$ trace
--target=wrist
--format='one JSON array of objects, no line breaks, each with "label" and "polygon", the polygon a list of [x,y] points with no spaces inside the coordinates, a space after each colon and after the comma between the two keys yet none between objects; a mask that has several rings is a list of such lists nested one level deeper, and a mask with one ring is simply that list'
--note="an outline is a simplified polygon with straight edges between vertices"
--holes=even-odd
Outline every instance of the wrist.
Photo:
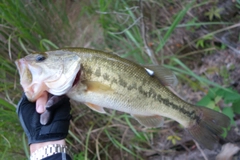
[{"label": "wrist", "polygon": [[62,140],[52,141],[45,142],[39,143],[34,143],[30,145],[30,152],[31,154],[37,150],[45,146],[53,144],[66,145],[65,141],[63,138]]}]

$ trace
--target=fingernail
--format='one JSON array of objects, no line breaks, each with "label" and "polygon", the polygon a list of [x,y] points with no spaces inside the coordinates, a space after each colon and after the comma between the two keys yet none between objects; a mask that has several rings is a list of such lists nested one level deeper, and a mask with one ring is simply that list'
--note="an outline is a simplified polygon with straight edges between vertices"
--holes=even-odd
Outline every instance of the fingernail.
[{"label": "fingernail", "polygon": [[46,125],[49,121],[50,120],[50,116],[51,116],[49,111],[47,109],[45,112],[41,114],[40,118],[40,122],[42,125]]},{"label": "fingernail", "polygon": [[39,105],[36,107],[36,111],[40,114],[42,114],[45,110],[43,105]]}]

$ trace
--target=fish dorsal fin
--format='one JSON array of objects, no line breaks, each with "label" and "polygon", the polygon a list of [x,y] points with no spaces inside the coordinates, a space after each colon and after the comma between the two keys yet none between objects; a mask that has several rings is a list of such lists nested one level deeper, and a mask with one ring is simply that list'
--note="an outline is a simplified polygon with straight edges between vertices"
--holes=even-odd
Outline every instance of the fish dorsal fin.
[{"label": "fish dorsal fin", "polygon": [[132,115],[138,122],[146,127],[151,128],[153,128],[162,127],[164,122],[164,117],[162,117],[158,115],[147,115],[149,116],[144,115],[140,115],[132,114]]},{"label": "fish dorsal fin", "polygon": [[156,76],[164,85],[174,87],[178,84],[178,82],[177,78],[173,72],[173,71],[170,70],[162,66],[158,65],[145,65],[144,67],[147,72],[150,76]]},{"label": "fish dorsal fin", "polygon": [[105,114],[106,112],[103,108],[103,107],[90,103],[85,103],[85,105],[86,105],[93,110],[99,113]]},{"label": "fish dorsal fin", "polygon": [[86,89],[87,91],[98,92],[112,92],[113,90],[110,86],[97,81],[82,81],[81,83],[85,85],[86,85],[87,88]]}]

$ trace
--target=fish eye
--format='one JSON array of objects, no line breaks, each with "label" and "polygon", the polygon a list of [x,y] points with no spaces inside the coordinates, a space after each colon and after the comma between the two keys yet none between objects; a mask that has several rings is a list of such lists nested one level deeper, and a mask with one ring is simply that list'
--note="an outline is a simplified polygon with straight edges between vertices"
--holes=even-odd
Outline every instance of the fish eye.
[{"label": "fish eye", "polygon": [[41,62],[45,60],[46,58],[46,57],[42,55],[38,55],[36,58],[36,62]]}]

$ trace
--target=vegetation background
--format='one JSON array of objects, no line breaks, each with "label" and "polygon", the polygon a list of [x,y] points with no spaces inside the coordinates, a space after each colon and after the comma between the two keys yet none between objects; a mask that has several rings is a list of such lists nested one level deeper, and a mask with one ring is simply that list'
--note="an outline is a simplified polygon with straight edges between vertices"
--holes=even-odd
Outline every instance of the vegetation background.
[{"label": "vegetation background", "polygon": [[[240,71],[240,0],[234,0],[150,0],[146,1],[142,0],[82,0],[63,0],[59,1],[35,0],[0,0],[0,114],[0,160],[28,159],[29,153],[26,138],[16,116],[16,105],[22,94],[22,90],[19,84],[19,78],[14,61],[34,51],[42,51],[66,47],[82,47],[93,48],[105,51],[112,52],[141,64],[159,64],[171,69],[175,72],[180,82],[174,90],[187,101],[208,107],[222,112],[230,117],[232,121],[229,133],[223,136],[227,136],[227,140],[221,140],[219,145],[212,151],[202,148],[192,140],[179,124],[171,120],[166,121],[163,128],[153,129],[146,129],[141,126],[127,114],[109,110],[107,115],[98,114],[85,107],[73,102],[73,116],[67,141],[75,160],[100,159],[129,159],[147,159],[151,160],[160,159],[214,159],[221,149],[221,145],[228,142],[239,145],[240,139],[240,94],[239,76]],[[239,157],[239,149],[236,145],[235,158]]]}]

